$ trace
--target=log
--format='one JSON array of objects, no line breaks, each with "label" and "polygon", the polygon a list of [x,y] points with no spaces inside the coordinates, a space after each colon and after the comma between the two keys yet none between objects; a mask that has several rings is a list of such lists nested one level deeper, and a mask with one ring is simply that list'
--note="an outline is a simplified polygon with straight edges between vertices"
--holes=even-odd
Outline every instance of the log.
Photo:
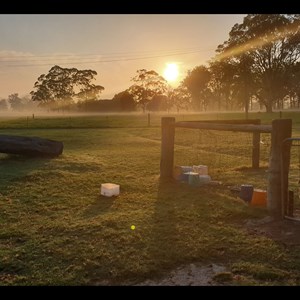
[{"label": "log", "polygon": [[13,136],[9,135],[0,135],[0,152],[2,153],[22,155],[29,156],[43,156],[54,157],[60,155],[63,151],[63,143],[58,141],[36,137]]}]

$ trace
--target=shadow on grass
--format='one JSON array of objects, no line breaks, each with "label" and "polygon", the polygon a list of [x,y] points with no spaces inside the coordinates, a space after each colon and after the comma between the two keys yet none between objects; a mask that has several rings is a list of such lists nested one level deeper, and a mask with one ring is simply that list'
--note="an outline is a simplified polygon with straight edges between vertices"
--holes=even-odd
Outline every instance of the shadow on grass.
[{"label": "shadow on grass", "polygon": [[6,154],[0,153],[0,187],[4,187],[8,185],[11,181],[20,180],[34,170],[39,169],[49,162],[52,158],[38,157],[29,157],[20,155]]},{"label": "shadow on grass", "polygon": [[109,197],[107,197],[100,195],[96,198],[95,202],[90,205],[83,213],[83,217],[87,218],[91,218],[107,213],[111,208],[116,198],[115,196]]},{"label": "shadow on grass", "polygon": [[183,263],[187,262],[188,253],[190,245],[186,238],[189,234],[189,231],[195,231],[195,222],[193,225],[193,218],[189,215],[191,211],[198,209],[201,192],[201,188],[188,186],[187,184],[172,181],[168,182],[160,182],[158,190],[156,206],[152,221],[153,223],[153,227],[150,242],[150,254],[153,258],[153,261],[157,264],[155,274],[159,270],[159,274],[167,272]]},{"label": "shadow on grass", "polygon": [[256,175],[260,175],[263,174],[268,171],[268,166],[260,167],[261,168],[256,168],[245,166],[239,166],[241,167],[237,167],[232,170],[243,172],[252,174]]}]

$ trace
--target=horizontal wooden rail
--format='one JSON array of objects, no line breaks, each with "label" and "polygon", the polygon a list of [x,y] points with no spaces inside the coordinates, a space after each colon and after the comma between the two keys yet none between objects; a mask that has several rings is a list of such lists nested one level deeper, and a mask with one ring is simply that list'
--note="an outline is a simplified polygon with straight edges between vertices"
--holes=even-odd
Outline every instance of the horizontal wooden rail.
[{"label": "horizontal wooden rail", "polygon": [[178,122],[175,122],[175,127],[189,128],[194,129],[207,129],[212,130],[229,131],[250,132],[271,133],[272,131],[272,126],[270,125],[265,125],[243,124],[214,124],[207,122],[208,123],[202,122],[191,122],[182,121]]},{"label": "horizontal wooden rail", "polygon": [[195,122],[208,123],[225,124],[257,124],[255,125],[261,124],[261,120],[259,119],[237,119],[219,120],[215,119],[213,120],[206,120],[188,121],[184,121],[187,122]]}]

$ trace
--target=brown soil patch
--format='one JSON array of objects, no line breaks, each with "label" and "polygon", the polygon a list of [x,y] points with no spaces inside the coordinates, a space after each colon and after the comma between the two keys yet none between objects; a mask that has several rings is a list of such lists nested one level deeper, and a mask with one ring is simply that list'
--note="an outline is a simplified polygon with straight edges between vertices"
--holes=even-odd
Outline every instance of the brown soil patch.
[{"label": "brown soil patch", "polygon": [[[212,264],[205,266],[202,264],[193,263],[176,269],[171,271],[169,275],[163,278],[155,280],[147,280],[137,285],[158,286],[173,286],[177,285],[188,286],[198,286],[221,285],[231,285],[233,282],[219,282],[215,280],[216,276],[224,274],[228,271],[225,266],[221,265]],[[300,245],[300,221],[286,220],[288,219],[279,220],[275,220],[270,217],[259,220],[247,220],[245,224],[247,229],[253,234],[262,235],[289,246]]]},{"label": "brown soil patch", "polygon": [[169,275],[163,278],[155,280],[148,280],[136,285],[141,286],[201,286],[224,285],[225,282],[219,283],[213,279],[218,275],[227,274],[226,269],[223,265],[212,264],[205,266],[201,264],[195,263],[194,264],[190,264],[176,269],[171,271]]},{"label": "brown soil patch", "polygon": [[259,221],[247,220],[246,225],[247,229],[256,234],[264,235],[274,240],[282,243],[288,246],[300,245],[300,221],[289,220],[287,219],[279,220],[275,220],[270,217],[267,217]]}]

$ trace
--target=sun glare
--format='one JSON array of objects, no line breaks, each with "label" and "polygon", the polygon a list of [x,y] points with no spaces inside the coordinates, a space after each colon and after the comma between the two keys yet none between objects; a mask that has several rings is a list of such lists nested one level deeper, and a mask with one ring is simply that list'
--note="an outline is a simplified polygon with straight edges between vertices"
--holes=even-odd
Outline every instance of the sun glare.
[{"label": "sun glare", "polygon": [[164,72],[164,76],[167,81],[175,81],[178,77],[179,71],[178,73],[178,68],[177,64],[173,63],[169,63],[171,64],[167,64],[167,66]]}]

